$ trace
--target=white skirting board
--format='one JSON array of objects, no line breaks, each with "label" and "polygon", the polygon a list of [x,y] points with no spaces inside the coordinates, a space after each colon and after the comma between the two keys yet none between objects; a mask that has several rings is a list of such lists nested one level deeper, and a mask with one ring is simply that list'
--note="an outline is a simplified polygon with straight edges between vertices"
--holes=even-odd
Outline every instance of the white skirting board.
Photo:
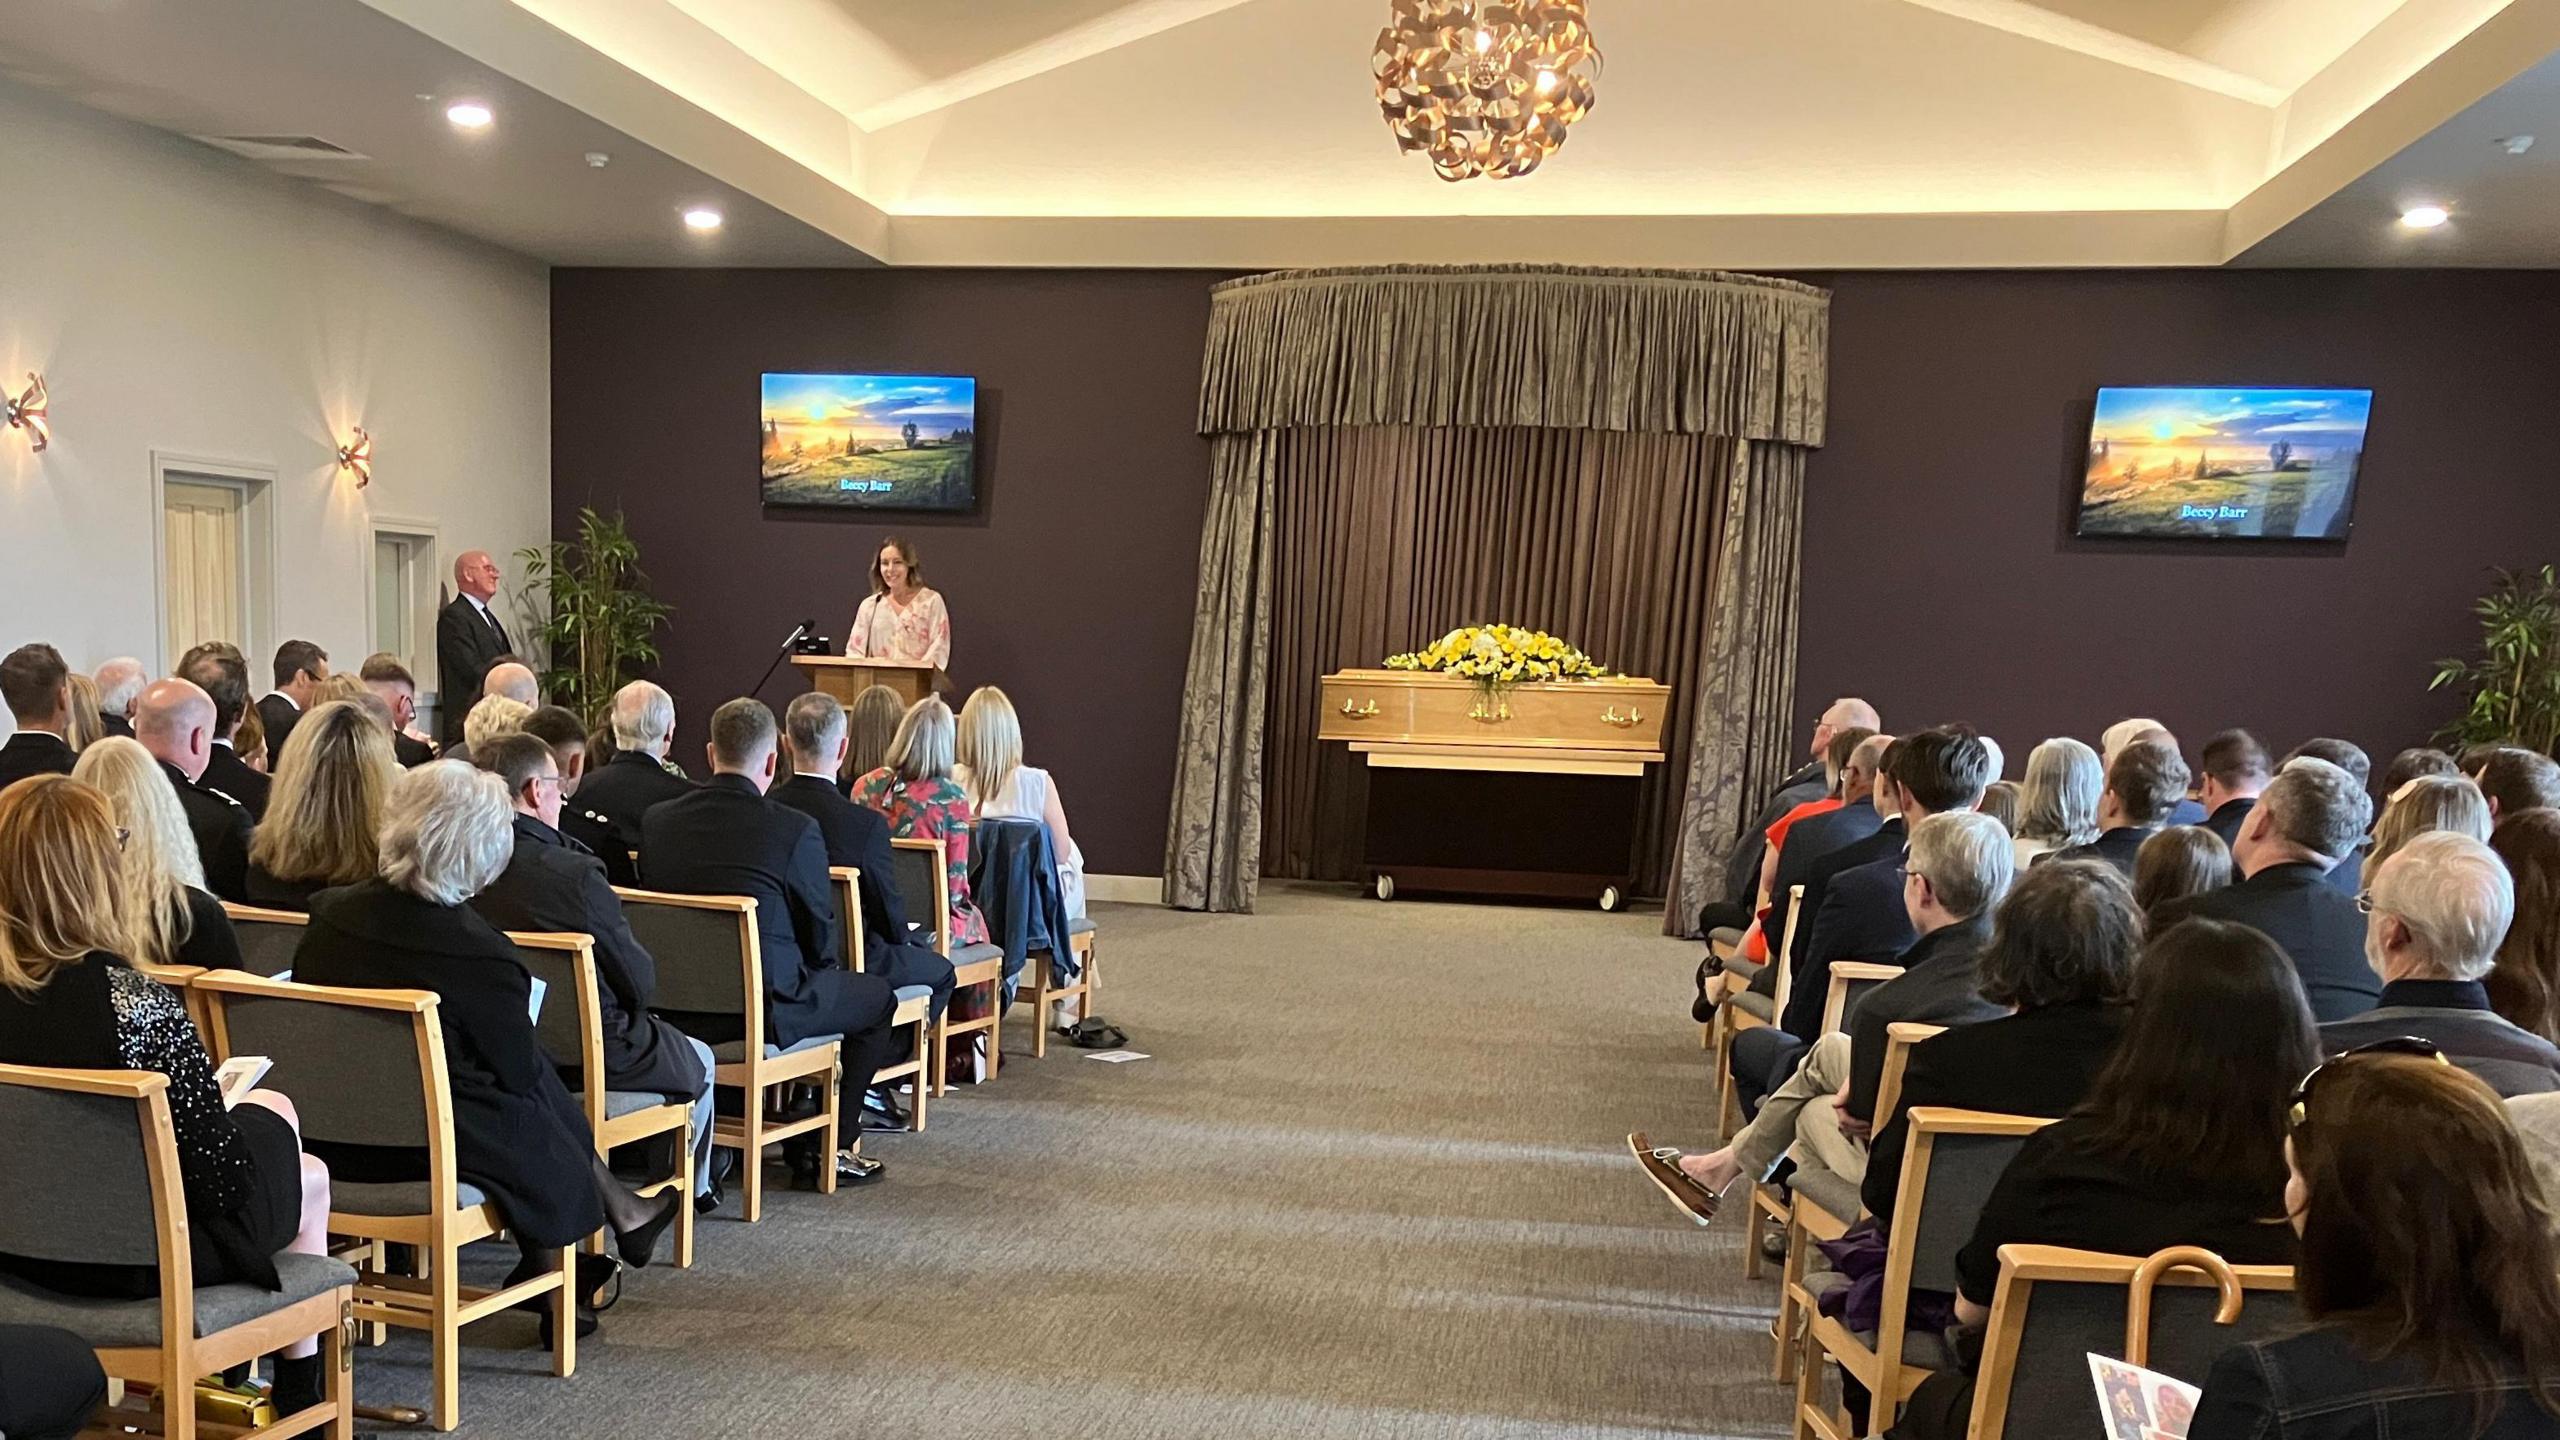
[{"label": "white skirting board", "polygon": [[1116,903],[1161,904],[1163,883],[1160,876],[1097,874],[1088,873],[1085,878],[1087,899]]}]

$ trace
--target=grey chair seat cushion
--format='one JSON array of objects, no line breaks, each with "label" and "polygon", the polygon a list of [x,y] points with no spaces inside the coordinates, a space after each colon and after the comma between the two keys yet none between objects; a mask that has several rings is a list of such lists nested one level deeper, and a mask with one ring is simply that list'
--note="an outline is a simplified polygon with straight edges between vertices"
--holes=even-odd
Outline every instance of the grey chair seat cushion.
[{"label": "grey chair seat cushion", "polygon": [[[767,1042],[762,1048],[762,1059],[773,1059],[839,1043],[843,1037],[831,1034],[811,1037],[787,1047],[779,1047]],[[746,1057],[744,1040],[734,1040],[715,1045],[712,1052],[716,1063],[741,1063]]]},{"label": "grey chair seat cushion", "polygon": [[897,986],[894,991],[895,999],[901,1004],[919,999],[928,999],[933,993],[931,986]]},{"label": "grey chair seat cushion", "polygon": [[1096,934],[1096,927],[1089,918],[1078,917],[1071,920],[1068,929],[1069,936]]},{"label": "grey chair seat cushion", "polygon": [[1828,1213],[1844,1221],[1854,1221],[1861,1212],[1861,1187],[1859,1183],[1845,1178],[1819,1165],[1800,1164],[1787,1181],[1792,1190]]},{"label": "grey chair seat cushion", "polygon": [[[1958,1363],[1942,1332],[1907,1326],[1902,1347],[1902,1364],[1933,1371],[1956,1369]],[[1825,1272],[1818,1276],[1808,1276],[1809,1287],[1818,1299],[1846,1288],[1849,1283],[1845,1277],[1836,1272]],[[1858,1338],[1871,1348],[1878,1338],[1875,1332],[1858,1331]]]},{"label": "grey chair seat cushion", "polygon": [[[333,1209],[351,1214],[388,1217],[426,1214],[430,1208],[430,1188],[428,1182],[359,1183],[333,1179],[331,1186],[331,1204]],[[475,1208],[487,1202],[488,1196],[477,1186],[457,1179],[456,1190],[458,1206],[463,1209]]]},{"label": "grey chair seat cushion", "polygon": [[955,967],[967,965],[993,959],[1002,959],[1005,953],[1001,946],[982,942],[954,947],[948,958]]},{"label": "grey chair seat cushion", "polygon": [[1758,976],[1766,967],[1766,961],[1754,961],[1737,955],[1724,961],[1724,969],[1730,974],[1738,976],[1746,982]]},{"label": "grey chair seat cushion", "polygon": [[1773,997],[1749,991],[1745,991],[1731,997],[1730,1003],[1734,1004],[1743,1012],[1773,1023],[1775,1019],[1775,1005]]},{"label": "grey chair seat cushion", "polygon": [[1706,938],[1710,945],[1722,944],[1728,947],[1739,947],[1745,938],[1742,930],[1732,927],[1717,927],[1709,931]]},{"label": "grey chair seat cushion", "polygon": [[[64,1296],[0,1275],[0,1323],[51,1326],[72,1332],[94,1347],[155,1346],[163,1342],[158,1299],[127,1301]],[[348,1265],[330,1258],[287,1253],[274,1256],[283,1287],[279,1293],[244,1284],[229,1284],[199,1289],[195,1295],[195,1337],[208,1337],[355,1281],[355,1272]]]},{"label": "grey chair seat cushion", "polygon": [[657,1092],[635,1092],[608,1090],[605,1097],[605,1118],[612,1119],[675,1103]]}]

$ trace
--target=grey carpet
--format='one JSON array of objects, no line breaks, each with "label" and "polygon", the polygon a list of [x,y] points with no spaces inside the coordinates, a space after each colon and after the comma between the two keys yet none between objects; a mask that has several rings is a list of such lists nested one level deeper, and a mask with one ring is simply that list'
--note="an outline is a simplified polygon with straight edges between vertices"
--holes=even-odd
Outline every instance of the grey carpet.
[{"label": "grey carpet", "polygon": [[[471,1436],[726,1435],[1281,1437],[1769,1436],[1783,1433],[1784,1398],[1767,1373],[1774,1283],[1740,1280],[1738,1227],[1701,1231],[1676,1217],[1624,1156],[1623,1133],[1646,1127],[1667,1143],[1702,1144],[1711,1098],[1686,1007],[1697,948],[1656,935],[1656,917],[1581,910],[1356,899],[1340,888],[1277,887],[1251,918],[1097,906],[1106,964],[1102,1010],[1155,1059],[1111,1066],[1059,1045],[1037,1064],[1013,1041],[999,1082],[936,1103],[925,1135],[872,1137],[889,1179],[833,1198],[782,1191],[757,1227],[725,1215],[704,1223],[698,1267],[638,1272],[567,1382],[548,1377],[530,1318],[500,1317],[466,1335],[462,1429]],[[424,1341],[397,1333],[389,1346],[358,1352],[365,1399],[424,1401]],[[496,1272],[511,1256],[485,1245],[471,1268]]]}]

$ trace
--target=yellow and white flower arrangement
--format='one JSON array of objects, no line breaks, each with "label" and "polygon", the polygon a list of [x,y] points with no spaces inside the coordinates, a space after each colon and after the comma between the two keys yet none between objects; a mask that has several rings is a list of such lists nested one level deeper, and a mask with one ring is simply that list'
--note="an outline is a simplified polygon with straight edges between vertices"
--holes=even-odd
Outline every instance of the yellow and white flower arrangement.
[{"label": "yellow and white flower arrangement", "polygon": [[1605,678],[1612,673],[1572,645],[1548,633],[1504,624],[1491,624],[1456,628],[1422,650],[1389,656],[1383,663],[1388,669],[1439,672],[1472,679],[1489,691],[1517,684],[1556,680]]}]

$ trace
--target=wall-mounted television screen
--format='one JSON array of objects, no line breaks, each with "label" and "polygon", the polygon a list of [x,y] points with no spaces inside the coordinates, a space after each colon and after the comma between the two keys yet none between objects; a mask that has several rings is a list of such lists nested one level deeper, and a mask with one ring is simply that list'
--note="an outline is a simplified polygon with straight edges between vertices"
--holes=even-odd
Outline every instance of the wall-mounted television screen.
[{"label": "wall-mounted television screen", "polygon": [[2075,530],[2080,536],[2342,540],[2348,534],[2372,396],[2366,389],[2108,387],[2098,391]]},{"label": "wall-mounted television screen", "polygon": [[764,505],[859,510],[970,512],[976,506],[976,379],[923,375],[769,373],[762,376],[761,494]]}]

